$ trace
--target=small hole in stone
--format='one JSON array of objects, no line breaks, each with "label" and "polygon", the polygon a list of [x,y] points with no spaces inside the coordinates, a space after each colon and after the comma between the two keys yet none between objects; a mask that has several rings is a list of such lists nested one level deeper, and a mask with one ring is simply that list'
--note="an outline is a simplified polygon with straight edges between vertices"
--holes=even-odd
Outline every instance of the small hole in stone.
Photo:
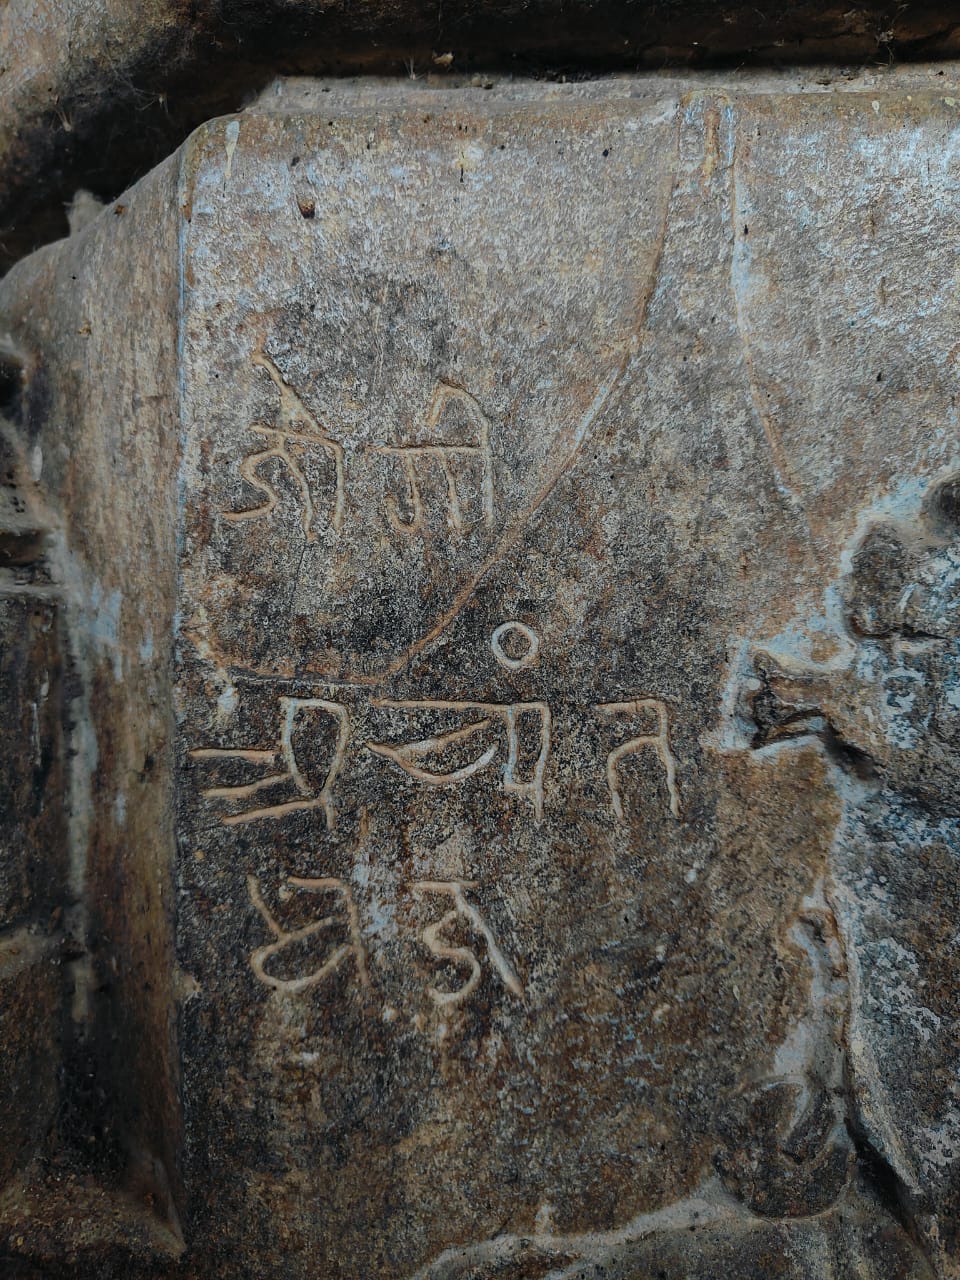
[{"label": "small hole in stone", "polygon": [[934,515],[940,522],[955,527],[960,527],[960,476],[954,476],[939,486],[933,494],[932,511]]}]

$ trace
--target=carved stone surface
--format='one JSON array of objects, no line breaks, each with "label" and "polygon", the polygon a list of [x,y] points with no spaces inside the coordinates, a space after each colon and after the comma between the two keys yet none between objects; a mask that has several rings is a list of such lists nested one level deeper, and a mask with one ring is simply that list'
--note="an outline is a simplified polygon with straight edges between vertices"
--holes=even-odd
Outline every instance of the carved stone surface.
[{"label": "carved stone surface", "polygon": [[[0,1253],[20,1275],[435,1277],[922,1277],[959,1275],[956,925],[960,847],[960,453],[956,444],[958,102],[932,80],[907,92],[790,90],[772,78],[708,87],[642,80],[446,91],[283,82],[242,115],[216,120],[80,233],[20,264],[0,287],[0,333],[8,372],[9,514],[3,587],[16,828],[0,872],[0,982],[16,992],[13,1069],[0,1077],[0,1119],[15,1137],[0,1166]],[[65,836],[41,829],[65,813]]]},{"label": "carved stone surface", "polygon": [[191,129],[211,116],[238,109],[277,74],[404,73],[415,79],[466,75],[484,84],[494,70],[565,77],[618,69],[804,64],[824,60],[886,68],[905,59],[956,57],[960,51],[960,29],[943,0],[859,0],[856,5],[818,0],[788,0],[762,7],[749,0],[445,0],[427,5],[418,0],[193,0],[55,0],[4,0],[0,7],[0,272],[39,244],[66,234],[65,210],[81,187],[108,201],[181,143]]}]

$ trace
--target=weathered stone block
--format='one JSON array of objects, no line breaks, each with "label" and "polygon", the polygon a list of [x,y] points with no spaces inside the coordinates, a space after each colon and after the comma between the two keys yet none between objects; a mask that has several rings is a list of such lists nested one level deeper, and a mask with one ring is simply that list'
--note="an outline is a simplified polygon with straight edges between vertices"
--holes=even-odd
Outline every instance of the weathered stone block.
[{"label": "weathered stone block", "polygon": [[182,142],[192,128],[214,115],[236,110],[281,70],[286,74],[405,74],[414,79],[479,75],[481,84],[494,72],[542,73],[555,77],[621,69],[831,63],[887,69],[905,60],[958,57],[958,28],[939,0],[861,0],[855,5],[792,0],[761,8],[744,0],[448,0],[439,6],[412,0],[257,0],[195,0],[187,6],[179,0],[59,0],[55,5],[38,5],[35,0],[6,0],[0,10],[0,271],[37,246],[66,233],[65,209],[81,187],[109,200]]},{"label": "weathered stone block", "polygon": [[25,928],[0,934],[0,1135],[0,1197],[13,1177],[30,1163],[54,1123],[61,1052],[59,1015],[62,1000],[58,944]]},{"label": "weathered stone block", "polygon": [[62,1051],[60,1017],[65,981],[60,965],[64,926],[65,892],[69,879],[63,800],[62,669],[57,595],[45,567],[46,524],[36,506],[34,476],[10,432],[0,438],[0,724],[0,954],[0,1197],[7,1185],[32,1159],[54,1125]]},{"label": "weathered stone block", "polygon": [[0,322],[25,369],[24,419],[40,423],[43,501],[64,520],[51,556],[71,659],[70,860],[82,873],[85,998],[74,996],[64,1037],[92,1046],[102,1092],[95,1149],[114,1153],[96,1176],[140,1226],[108,1237],[148,1274],[384,1276],[606,1275],[919,1276],[957,1274],[956,1019],[958,575],[953,177],[958,149],[957,102],[939,92],[787,92],[773,81],[728,90],[640,80],[443,92],[291,83],[239,116],[215,121],[82,233],[17,267],[0,290]]}]

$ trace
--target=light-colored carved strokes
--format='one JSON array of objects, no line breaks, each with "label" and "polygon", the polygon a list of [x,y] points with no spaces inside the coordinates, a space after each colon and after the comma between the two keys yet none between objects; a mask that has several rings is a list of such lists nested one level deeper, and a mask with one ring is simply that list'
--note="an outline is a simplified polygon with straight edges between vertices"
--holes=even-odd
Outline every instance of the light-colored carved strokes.
[{"label": "light-colored carved strokes", "polygon": [[477,434],[476,453],[482,464],[481,488],[482,492],[484,523],[490,528],[494,521],[494,488],[490,439],[490,424],[475,398],[460,387],[441,381],[437,385],[428,410],[426,424],[428,430],[433,431],[437,429],[448,407],[453,404],[459,404]]},{"label": "light-colored carved strokes", "polygon": [[260,505],[242,510],[222,513],[225,519],[234,523],[269,516],[279,501],[279,495],[269,480],[260,473],[260,468],[271,459],[276,459],[286,467],[299,492],[303,533],[308,541],[315,540],[314,522],[315,508],[309,482],[291,446],[317,445],[333,460],[335,475],[335,494],[330,524],[338,532],[343,528],[345,509],[345,468],[343,448],[323,427],[286,382],[276,365],[265,353],[257,351],[252,358],[254,364],[266,370],[278,391],[279,405],[276,428],[254,423],[249,429],[266,438],[266,447],[247,456],[240,464],[241,477],[265,500]]},{"label": "light-colored carved strokes", "polygon": [[[433,392],[425,419],[426,432],[436,435],[450,406],[459,406],[469,428],[473,431],[475,443],[456,443],[432,440],[420,444],[369,446],[358,451],[363,455],[378,455],[395,459],[402,468],[411,518],[405,520],[394,497],[385,497],[386,517],[394,530],[407,537],[424,531],[428,514],[421,489],[424,467],[438,467],[445,484],[448,527],[461,534],[467,525],[460,488],[466,473],[474,472],[479,486],[482,525],[490,529],[494,522],[493,458],[490,443],[490,424],[475,398],[458,386],[440,381]],[[303,532],[308,541],[315,541],[314,519],[317,511],[309,479],[302,464],[302,453],[310,446],[318,446],[333,461],[335,486],[330,525],[338,533],[344,528],[346,505],[346,452],[286,381],[275,363],[261,350],[252,356],[253,365],[265,369],[277,389],[279,400],[276,425],[253,423],[248,429],[264,438],[264,447],[247,455],[240,463],[241,478],[263,499],[255,506],[222,513],[225,520],[234,523],[268,517],[281,501],[275,486],[262,469],[273,459],[286,469],[298,492]]]},{"label": "light-colored carved strokes", "polygon": [[[474,713],[484,717],[462,728],[442,735],[400,744],[367,741],[365,745],[372,753],[390,760],[416,780],[439,786],[455,784],[478,773],[492,763],[498,751],[496,746],[490,747],[467,764],[445,773],[426,771],[417,762],[425,756],[467,739],[487,728],[492,720],[499,719],[506,731],[507,756],[503,768],[503,788],[505,792],[526,796],[533,804],[537,822],[543,818],[544,778],[550,750],[552,718],[548,704],[540,702],[504,704],[462,701],[372,699],[372,705],[384,708],[409,711],[449,711],[467,714]],[[537,717],[539,740],[539,751],[528,780],[517,780],[520,750],[518,723],[524,715]]]},{"label": "light-colored carved strokes", "polygon": [[411,535],[421,531],[424,525],[425,511],[416,468],[416,456],[411,449],[384,446],[377,448],[377,452],[397,457],[402,463],[412,517],[407,522],[400,516],[398,503],[394,498],[388,495],[385,499],[387,517],[392,527],[399,533]]},{"label": "light-colored carved strokes", "polygon": [[[276,920],[265,903],[256,877],[249,875],[246,880],[250,897],[275,940],[254,950],[250,957],[251,968],[260,981],[273,989],[291,994],[299,994],[316,987],[351,958],[355,961],[359,980],[363,986],[370,987],[366,950],[359,927],[359,918],[350,885],[341,879],[332,877],[312,878],[290,877],[286,883],[294,889],[319,894],[336,893],[341,900],[342,916],[328,915],[296,929],[286,931]],[[351,940],[336,947],[317,969],[308,974],[295,978],[277,978],[266,971],[266,961],[289,947],[345,922]]]},{"label": "light-colored carved strokes", "polygon": [[[496,627],[492,634],[490,642],[493,655],[500,666],[507,670],[516,671],[524,669],[533,663],[538,657],[540,645],[539,637],[530,627],[518,621],[507,621]],[[528,643],[525,652],[513,658],[504,651],[502,643],[504,638],[514,633],[519,635]]]},{"label": "light-colored carved strokes", "polygon": [[657,726],[655,732],[639,734],[615,748],[607,756],[606,775],[614,811],[618,822],[626,821],[617,767],[626,756],[637,753],[646,747],[651,747],[656,753],[665,772],[670,811],[677,820],[680,816],[680,794],[677,779],[677,764],[670,745],[668,710],[665,703],[652,697],[598,704],[595,709],[605,716],[628,716],[648,719],[652,712]]},{"label": "light-colored carved strokes", "polygon": [[444,785],[463,780],[485,768],[496,754],[496,746],[490,747],[474,760],[459,769],[446,773],[434,773],[422,768],[416,763],[417,759],[440,751],[459,742],[464,741],[485,729],[491,722],[488,717],[460,729],[441,735],[394,747],[387,744],[367,743],[367,747],[374,753],[392,760],[417,780],[432,785]]},{"label": "light-colored carved strokes", "polygon": [[[281,719],[279,743],[276,749],[244,749],[202,748],[190,751],[191,758],[204,761],[233,760],[265,765],[284,764],[285,772],[272,773],[251,783],[235,786],[214,786],[201,791],[204,798],[214,800],[243,801],[270,787],[292,783],[302,798],[225,815],[221,820],[225,826],[239,825],[263,819],[276,819],[295,811],[323,808],[328,829],[335,828],[335,810],[333,802],[333,787],[341,769],[349,742],[351,725],[347,709],[341,704],[321,698],[279,697]],[[337,728],[331,761],[320,791],[316,792],[299,767],[293,743],[294,728],[299,714],[311,711],[319,711],[334,718]]]},{"label": "light-colored carved strokes", "polygon": [[[509,705],[505,710],[505,717],[508,733],[508,757],[504,774],[504,790],[509,793],[524,795],[533,802],[536,821],[542,820],[544,803],[544,778],[551,745],[552,716],[549,706],[542,702]],[[518,717],[526,714],[538,717],[539,721],[540,748],[530,779],[525,782],[516,779],[519,750]]]},{"label": "light-colored carved strokes", "polygon": [[440,935],[444,929],[456,923],[460,913],[455,907],[442,917],[440,921],[424,929],[421,938],[433,955],[440,959],[468,965],[471,969],[470,976],[464,985],[454,991],[444,992],[433,986],[428,988],[428,993],[438,1006],[463,1004],[478,986],[481,975],[481,966],[475,955],[469,948],[449,945],[441,941]]},{"label": "light-colored carved strokes", "polygon": [[318,709],[334,717],[337,722],[337,732],[332,760],[318,798],[324,810],[328,829],[333,829],[336,821],[332,798],[332,790],[337,776],[342,766],[350,736],[350,719],[346,708],[341,704],[319,698],[296,698],[284,697],[280,699],[283,712],[281,746],[282,754],[292,780],[301,792],[309,795],[310,787],[298,767],[293,746],[293,733],[296,717],[301,710]]},{"label": "light-colored carved strokes", "polygon": [[[279,819],[297,811],[322,810],[328,830],[336,829],[334,789],[352,745],[357,745],[397,767],[415,781],[433,787],[452,787],[482,773],[500,760],[501,788],[505,794],[523,797],[531,803],[536,822],[544,820],[545,780],[553,742],[553,718],[550,706],[542,701],[506,703],[440,699],[370,699],[370,707],[407,714],[414,724],[423,717],[451,713],[467,722],[431,734],[398,741],[356,740],[348,707],[323,697],[280,697],[278,744],[272,748],[200,748],[189,751],[190,758],[204,762],[239,762],[260,767],[264,773],[250,781],[213,785],[200,790],[204,799],[248,806],[221,815],[224,826],[235,826],[265,819]],[[670,813],[678,820],[682,813],[677,761],[671,745],[668,707],[660,699],[645,697],[593,705],[604,718],[627,717],[639,722],[643,730],[613,748],[606,756],[605,774],[616,820],[627,821],[620,771],[623,760],[648,748],[655,754],[664,772]],[[321,786],[309,778],[296,753],[295,734],[300,718],[315,712],[336,722],[334,743],[320,746],[327,769]],[[297,795],[268,804],[257,803],[261,793],[285,786]],[[491,742],[490,733],[502,735]]]},{"label": "light-colored carved strokes", "polygon": [[487,923],[466,896],[468,890],[476,888],[475,881],[418,881],[411,886],[414,893],[444,895],[453,898],[454,906],[438,922],[425,928],[421,935],[422,941],[437,958],[467,965],[470,969],[470,975],[464,984],[454,991],[445,992],[431,986],[427,993],[438,1006],[456,1006],[464,1003],[477,987],[481,976],[481,964],[472,950],[443,942],[440,935],[461,917],[485,940],[489,961],[507,990],[522,999],[524,991],[521,981],[497,943]]},{"label": "light-colored carved strokes", "polygon": [[423,531],[426,516],[417,465],[432,464],[439,468],[446,485],[448,525],[458,534],[464,530],[464,515],[458,489],[458,464],[470,463],[479,464],[483,524],[490,529],[494,522],[494,491],[489,422],[475,399],[461,388],[440,381],[435,391],[426,416],[426,429],[431,432],[436,432],[448,406],[459,403],[467,420],[476,432],[476,444],[433,443],[416,445],[374,446],[372,452],[397,459],[402,465],[411,514],[409,521],[402,518],[396,500],[389,496],[385,500],[388,520],[396,532],[409,536]]}]

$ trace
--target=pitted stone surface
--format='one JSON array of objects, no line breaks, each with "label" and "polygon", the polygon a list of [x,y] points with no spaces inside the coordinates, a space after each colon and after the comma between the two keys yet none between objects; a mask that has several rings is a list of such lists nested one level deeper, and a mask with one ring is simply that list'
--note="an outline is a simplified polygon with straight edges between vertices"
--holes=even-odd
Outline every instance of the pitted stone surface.
[{"label": "pitted stone surface", "polygon": [[[113,1152],[90,1176],[107,1201],[65,1245],[36,1225],[57,1125],[10,1174],[0,1213],[24,1268],[71,1247],[80,1276],[108,1264],[158,1276],[672,1276],[957,1275],[956,920],[958,659],[955,239],[951,194],[960,136],[950,95],[693,88],[634,79],[587,86],[435,91],[294,84],[196,133],[184,150],[76,236],[17,268],[0,291],[2,326],[26,373],[19,437],[46,460],[32,481],[52,517],[44,592],[59,591],[74,760],[68,791],[74,931],[84,934],[59,1041],[86,1046],[105,1090],[92,1147]],[[150,285],[131,325],[103,308],[103,296],[149,267]]]}]

